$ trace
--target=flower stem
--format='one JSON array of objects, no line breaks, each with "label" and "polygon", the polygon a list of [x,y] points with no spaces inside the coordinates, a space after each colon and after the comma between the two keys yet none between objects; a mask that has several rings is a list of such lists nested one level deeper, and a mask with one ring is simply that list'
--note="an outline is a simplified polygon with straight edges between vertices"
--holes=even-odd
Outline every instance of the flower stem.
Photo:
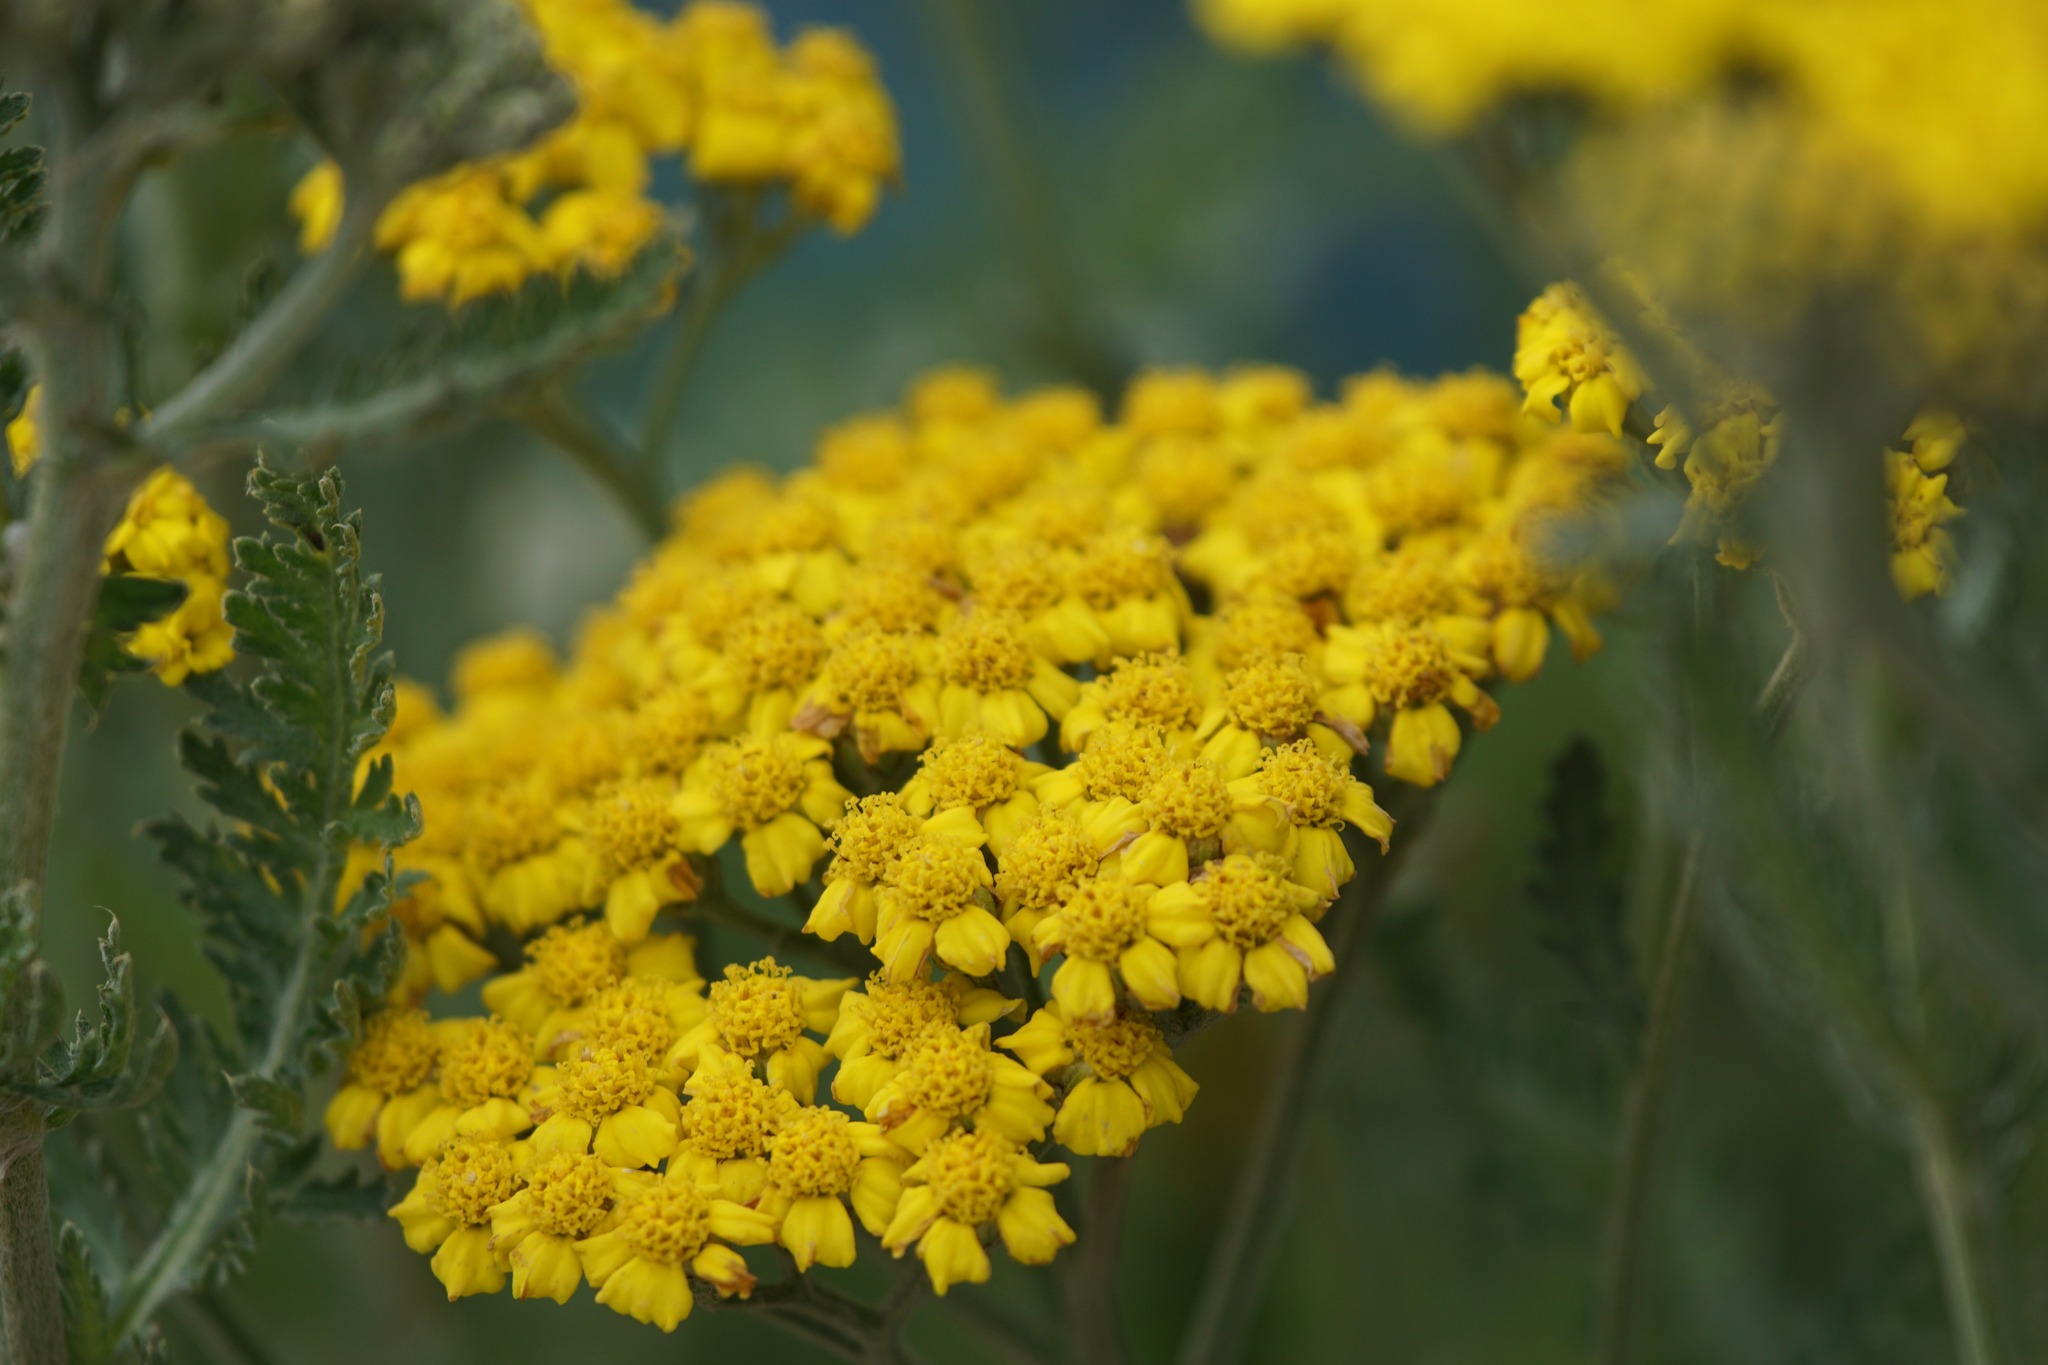
[{"label": "flower stem", "polygon": [[285,369],[299,349],[337,303],[361,270],[382,200],[367,198],[349,206],[329,247],[306,264],[222,353],[152,414],[137,434],[142,441],[174,448],[209,419],[265,390]]},{"label": "flower stem", "polygon": [[1065,1267],[1064,1283],[1069,1336],[1063,1358],[1081,1365],[1122,1365],[1127,1355],[1116,1303],[1118,1257],[1133,1168],[1132,1158],[1098,1157],[1091,1163],[1089,1184],[1082,1205],[1078,1244]]},{"label": "flower stem", "polygon": [[[0,885],[23,889],[40,911],[72,698],[100,577],[101,547],[133,476],[127,462],[81,458],[77,450],[52,448],[39,474],[23,563],[7,605],[7,667],[0,685]],[[4,1312],[5,1359],[22,1363],[65,1360],[65,1333],[42,1145],[47,1115],[40,1104],[13,1102],[0,1122],[0,1312]],[[53,445],[66,437],[53,423]]]},{"label": "flower stem", "polygon": [[1772,578],[1779,607],[1790,633],[1786,649],[1769,678],[1756,706],[1757,714],[1772,734],[1779,732],[1789,717],[1806,672],[1806,641],[1784,580],[1774,574]]},{"label": "flower stem", "polygon": [[672,442],[690,380],[716,320],[725,306],[753,276],[783,253],[809,221],[795,212],[773,227],[762,229],[755,220],[760,197],[750,192],[731,195],[713,191],[707,195],[708,232],[707,259],[691,279],[679,324],[664,350],[651,385],[640,433],[640,449],[659,466]]},{"label": "flower stem", "polygon": [[67,1358],[65,1323],[54,1253],[51,1212],[43,1154],[45,1115],[40,1105],[24,1101],[12,1103],[8,1113],[0,1119],[0,1326],[4,1326],[4,1359],[24,1365],[61,1362]]},{"label": "flower stem", "polygon": [[1328,1043],[1340,993],[1402,864],[1434,809],[1434,792],[1401,787],[1385,803],[1400,821],[1389,854],[1357,853],[1362,870],[1327,913],[1321,927],[1337,962],[1335,975],[1313,991],[1307,1013],[1292,1019],[1268,1068],[1273,1077],[1196,1298],[1196,1310],[1179,1357],[1179,1365],[1223,1365],[1243,1358],[1269,1273],[1286,1228],[1306,1142],[1310,1086]]},{"label": "flower stem", "polygon": [[1039,1336],[1033,1326],[1017,1320],[993,1304],[986,1294],[962,1294],[949,1296],[941,1302],[952,1322],[973,1332],[979,1340],[983,1359],[1005,1358],[1019,1365],[1046,1365],[1051,1357],[1041,1348]]},{"label": "flower stem", "polygon": [[990,7],[984,0],[927,0],[927,10],[950,56],[949,65],[974,145],[973,167],[983,174],[990,211],[1033,292],[1042,342],[1073,376],[1106,397],[1115,393],[1128,367],[1100,337],[1074,276],[1045,175],[1022,130],[1004,80]]},{"label": "flower stem", "polygon": [[1984,1265],[1969,1214],[1971,1180],[1939,1106],[1924,1096],[1909,1101],[1907,1119],[1919,1192],[1937,1254],[1958,1365],[1995,1365],[1999,1357],[1994,1345]]},{"label": "flower stem", "polygon": [[640,455],[625,446],[579,399],[558,386],[550,386],[534,399],[514,409],[521,423],[564,453],[604,489],[650,543],[657,542],[667,533],[668,524],[662,496],[654,476]]},{"label": "flower stem", "polygon": [[1639,1310],[1639,1283],[1648,1205],[1687,987],[1696,962],[1698,942],[1697,881],[1702,842],[1696,833],[1687,843],[1662,934],[1657,968],[1636,1067],[1626,1089],[1618,1146],[1615,1179],[1607,1205],[1602,1246],[1599,1325],[1594,1359],[1602,1365],[1618,1365],[1628,1359]]}]

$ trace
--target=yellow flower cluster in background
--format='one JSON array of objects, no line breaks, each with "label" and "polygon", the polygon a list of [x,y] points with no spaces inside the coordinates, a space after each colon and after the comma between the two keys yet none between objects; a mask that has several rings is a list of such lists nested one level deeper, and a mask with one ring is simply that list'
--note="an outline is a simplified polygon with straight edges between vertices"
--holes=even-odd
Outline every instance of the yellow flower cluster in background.
[{"label": "yellow flower cluster in background", "polygon": [[2021,232],[2039,225],[2048,210],[2048,148],[2028,131],[2048,121],[2048,10],[2030,0],[1820,0],[1569,0],[1536,7],[1507,0],[1442,0],[1425,6],[1382,0],[1196,0],[1197,14],[1217,40],[1254,52],[1316,42],[1334,47],[1380,101],[1429,133],[1458,132],[1503,100],[1522,95],[1573,93],[1609,110],[1645,109],[1741,86],[1772,91],[1819,141],[1882,178],[1933,223]]},{"label": "yellow flower cluster in background", "polygon": [[[156,470],[131,497],[121,520],[105,544],[105,570],[180,582],[187,589],[184,601],[163,618],[143,625],[122,642],[130,655],[147,663],[166,685],[177,686],[191,674],[216,671],[233,659],[233,631],[222,613],[227,576],[229,527],[189,481],[167,466]],[[6,425],[4,436],[15,477],[27,476],[42,456],[37,424],[41,390],[32,387],[21,413]]]},{"label": "yellow flower cluster in background", "polygon": [[[812,28],[779,49],[762,10],[749,4],[696,0],[665,22],[622,0],[521,0],[551,63],[570,81],[579,101],[575,117],[528,149],[459,167],[403,190],[375,224],[376,245],[395,257],[405,298],[463,301],[515,289],[533,276],[582,270],[603,277],[616,276],[662,229],[665,214],[648,193],[653,159],[681,154],[698,185],[787,189],[792,210],[849,235],[864,225],[901,168],[894,112],[869,54],[844,31]],[[339,168],[328,162],[308,173],[291,196],[305,251],[318,251],[331,240],[342,215],[343,184]]]},{"label": "yellow flower cluster in background", "polygon": [[[1732,377],[1692,346],[1632,272],[1620,271],[1618,279],[1642,309],[1642,324],[1686,371],[1687,398],[1660,408],[1645,439],[1660,470],[1684,469],[1689,494],[1673,540],[1715,544],[1719,563],[1742,570],[1755,565],[1761,553],[1738,534],[1737,523],[1745,504],[1778,458],[1783,436],[1784,416],[1770,394],[1757,384]],[[1520,317],[1514,371],[1524,387],[1526,409],[1568,421],[1574,428],[1621,435],[1630,421],[1630,407],[1652,387],[1642,365],[1576,285],[1567,282],[1552,286]],[[1930,410],[1918,416],[1905,432],[1910,450],[1883,452],[1893,553],[1892,571],[1899,590],[1908,599],[1947,591],[1954,560],[1953,540],[1945,525],[1964,514],[1947,495],[1947,472],[1967,436],[1963,423],[1951,413]]]},{"label": "yellow flower cluster in background", "polygon": [[[1045,1188],[1068,1174],[1046,1151],[1124,1158],[1152,1126],[1180,1121],[1197,1090],[1171,1045],[1204,1012],[1298,1009],[1336,962],[1317,924],[1356,870],[1346,828],[1383,847],[1397,832],[1358,769],[1425,787],[1445,779],[1466,735],[1500,715],[1487,687],[1537,673],[1556,629],[1581,656],[1600,644],[1591,618],[1611,597],[1595,555],[1628,454],[1606,431],[1570,431],[1526,411],[1509,379],[1479,371],[1422,383],[1375,371],[1322,402],[1295,371],[1253,367],[1141,374],[1110,421],[1086,391],[1057,387],[1007,399],[987,373],[944,369],[913,384],[899,410],[857,417],[823,434],[814,463],[783,480],[746,470],[718,479],[679,508],[677,530],[590,621],[566,662],[528,633],[478,643],[457,662],[452,712],[408,684],[383,750],[423,806],[425,833],[395,858],[421,877],[395,912],[413,952],[398,998],[370,1027],[328,1116],[335,1141],[423,1171],[396,1215],[453,1295],[497,1289],[563,1298],[587,1280],[612,1307],[668,1328],[689,1310],[689,1274],[730,1295],[752,1286],[734,1247],[777,1240],[806,1268],[852,1260],[855,1219],[896,1256],[916,1251],[937,1290],[988,1278],[991,1238],[1031,1264],[1074,1239]],[[865,977],[801,978],[768,958],[700,979],[689,942],[657,921],[743,877],[761,897],[793,896],[820,959],[865,960]],[[415,1002],[481,976],[488,1017],[430,1021]],[[525,965],[504,973],[480,941],[493,926],[525,939]]]}]

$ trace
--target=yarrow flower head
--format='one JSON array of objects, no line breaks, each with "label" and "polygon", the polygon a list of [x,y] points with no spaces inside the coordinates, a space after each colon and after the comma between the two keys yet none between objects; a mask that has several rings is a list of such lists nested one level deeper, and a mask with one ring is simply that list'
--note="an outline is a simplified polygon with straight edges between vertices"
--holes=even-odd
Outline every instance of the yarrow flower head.
[{"label": "yarrow flower head", "polygon": [[[900,171],[894,111],[867,53],[843,31],[813,29],[778,50],[762,10],[725,0],[697,0],[666,23],[622,0],[520,0],[549,62],[573,88],[579,107],[570,120],[523,149],[459,166],[405,188],[376,217],[373,236],[377,248],[393,256],[406,300],[440,299],[452,306],[517,289],[535,276],[583,274],[616,278],[668,227],[667,214],[647,193],[656,159],[683,154],[693,179],[707,187],[787,186],[798,213],[845,236],[863,227]],[[346,188],[338,165],[324,161],[302,177],[289,198],[304,251],[326,250],[343,223]]]},{"label": "yarrow flower head", "polygon": [[[672,1329],[700,1291],[742,1297],[754,1286],[738,1248],[775,1241],[805,1275],[852,1262],[863,1226],[897,1256],[916,1251],[935,1290],[987,1278],[993,1238],[1031,1265],[1074,1238],[1046,1191],[1068,1168],[1031,1155],[1046,1143],[1089,1158],[1126,1158],[1153,1127],[1181,1121],[1198,1088],[1169,1041],[1204,1013],[1301,1008],[1337,962],[1316,923],[1397,830],[1375,791],[1444,781],[1463,742],[1498,716],[1488,687],[1535,672],[1553,628],[1588,650],[1605,594],[1596,560],[1544,554],[1557,525],[1604,516],[1627,455],[1607,431],[1573,432],[1520,413],[1509,381],[1479,373],[1424,384],[1379,372],[1325,403],[1292,371],[1147,373],[1113,417],[1072,389],[1008,399],[987,371],[947,369],[914,384],[899,407],[827,432],[816,467],[779,481],[757,470],[724,475],[678,508],[675,531],[563,655],[532,632],[507,633],[461,654],[449,709],[409,684],[378,757],[419,794],[428,827],[408,868],[425,875],[394,915],[430,961],[366,1026],[327,1118],[334,1141],[423,1169],[399,1219],[451,1290],[566,1299],[587,1283],[616,1311]],[[735,71],[768,79],[777,55],[747,9],[698,1],[677,25],[706,58],[687,142],[698,175],[768,175],[751,142],[774,116]],[[873,962],[865,977],[805,976],[769,957],[698,973],[695,939],[663,929],[666,914],[741,924],[821,961]],[[611,85],[585,84],[586,117],[654,137],[664,72],[626,61]],[[485,1016],[431,1020],[414,1002],[482,974]],[[849,53],[825,43],[804,51],[821,82],[853,75]],[[1953,442],[1932,425],[1914,438],[1922,478]],[[596,154],[594,123],[549,154]],[[498,971],[494,954],[516,940],[524,962]]]}]

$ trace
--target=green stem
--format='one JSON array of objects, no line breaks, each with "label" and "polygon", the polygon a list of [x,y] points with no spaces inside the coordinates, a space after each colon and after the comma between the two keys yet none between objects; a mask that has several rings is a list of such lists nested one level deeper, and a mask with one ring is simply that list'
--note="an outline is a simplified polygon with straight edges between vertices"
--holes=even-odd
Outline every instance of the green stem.
[{"label": "green stem", "polygon": [[140,441],[173,448],[213,417],[262,393],[281,373],[337,303],[361,270],[381,203],[366,199],[348,206],[331,246],[307,263],[218,357],[154,412],[137,433]]},{"label": "green stem", "polygon": [[270,1365],[267,1355],[215,1293],[197,1293],[180,1300],[178,1317],[186,1329],[197,1338],[217,1365]]},{"label": "green stem", "polygon": [[[1902,1099],[1918,1191],[1938,1262],[1958,1365],[1993,1365],[1997,1358],[1986,1276],[1987,1259],[1972,1216],[1974,1182],[1936,1092],[1916,1076],[1909,1061],[1893,1069],[1904,1078]],[[1903,868],[1881,907],[1887,981],[1896,1024],[1917,1053],[1924,1055],[1928,1043],[1917,909]]]},{"label": "green stem", "polygon": [[531,401],[516,408],[514,413],[524,425],[563,452],[605,489],[650,543],[660,541],[669,529],[663,499],[652,473],[640,456],[624,446],[582,402],[563,389],[551,386]]},{"label": "green stem", "polygon": [[1908,1103],[1908,1126],[1914,1153],[1917,1185],[1936,1251],[1958,1365],[1995,1365],[1999,1357],[1993,1343],[1984,1261],[1972,1229],[1970,1178],[1940,1107],[1927,1097],[1916,1097]]},{"label": "green stem", "polygon": [[38,473],[23,564],[9,601],[4,705],[0,705],[0,885],[34,884],[39,906],[67,735],[69,710],[101,577],[102,544],[136,476],[134,466],[101,458],[79,459],[52,450]]},{"label": "green stem", "polygon": [[900,1324],[891,1320],[890,1313],[910,1301],[900,1280],[883,1309],[873,1309],[795,1270],[793,1261],[783,1258],[789,1273],[783,1281],[760,1287],[752,1300],[729,1307],[758,1307],[784,1329],[847,1360],[865,1365],[907,1360],[907,1354],[900,1345]]},{"label": "green stem", "polygon": [[1019,1365],[1047,1365],[1049,1358],[1040,1345],[1038,1334],[1033,1327],[1018,1321],[994,1306],[986,1295],[979,1294],[950,1295],[941,1302],[953,1322],[972,1331],[978,1337],[983,1358],[1003,1356]]},{"label": "green stem", "polygon": [[1389,854],[1360,853],[1361,871],[1326,915],[1321,927],[1336,960],[1336,974],[1313,991],[1307,1013],[1288,1021],[1279,1048],[1266,1067],[1273,1076],[1195,1301],[1196,1309],[1179,1357],[1179,1365],[1221,1365],[1243,1359],[1264,1294],[1264,1288],[1285,1231],[1307,1139],[1310,1087],[1329,1040],[1341,990],[1401,865],[1434,809],[1434,792],[1402,787],[1386,803],[1401,820]]},{"label": "green stem", "polygon": [[[40,912],[72,699],[100,577],[101,545],[131,478],[124,463],[82,463],[72,451],[52,449],[38,479],[24,563],[8,605],[7,665],[0,697],[0,876],[8,886],[24,887]],[[26,1362],[64,1360],[65,1334],[42,1149],[45,1115],[40,1105],[20,1103],[0,1123],[0,1300],[8,1360]]]},{"label": "green stem", "polygon": [[[167,1298],[185,1287],[196,1260],[205,1253],[231,1207],[248,1189],[250,1159],[263,1135],[261,1119],[251,1110],[238,1109],[210,1155],[165,1218],[163,1228],[128,1277],[113,1316],[109,1339],[119,1344],[147,1325]],[[299,1037],[302,1011],[318,964],[318,937],[308,929],[304,932],[297,957],[279,996],[279,1010],[256,1075],[269,1080],[290,1060]],[[310,879],[327,890],[326,903],[332,905],[336,878],[331,875]]]},{"label": "green stem", "polygon": [[809,221],[794,212],[775,227],[763,230],[757,225],[758,195],[708,196],[709,238],[705,260],[691,280],[681,318],[658,363],[640,432],[640,448],[658,465],[669,451],[690,381],[716,319],[747,282],[787,249]]},{"label": "green stem", "polygon": [[18,1100],[0,1120],[0,1326],[4,1326],[4,1359],[24,1365],[55,1365],[67,1359],[65,1321],[54,1253],[53,1228],[43,1153],[45,1115],[41,1106]]},{"label": "green stem", "polygon": [[1022,132],[1004,81],[989,8],[983,0],[927,0],[927,9],[950,54],[950,66],[975,146],[974,167],[983,174],[993,218],[1032,288],[1046,345],[1075,377],[1105,397],[1114,395],[1128,367],[1097,333],[1072,270],[1047,181]]},{"label": "green stem", "polygon": [[928,1296],[930,1281],[919,1266],[913,1265],[901,1271],[878,1311],[878,1320],[868,1351],[868,1360],[874,1365],[893,1365],[904,1360],[906,1353],[903,1337],[910,1318]]},{"label": "green stem", "polygon": [[1607,1205],[1602,1246],[1599,1325],[1594,1359],[1604,1365],[1618,1365],[1628,1359],[1640,1308],[1638,1291],[1649,1200],[1687,989],[1696,961],[1698,944],[1697,879],[1703,841],[1695,834],[1687,843],[1665,924],[1637,1064],[1626,1089],[1618,1146],[1615,1179]]},{"label": "green stem", "polygon": [[1123,1365],[1127,1351],[1116,1305],[1117,1273],[1122,1227],[1128,1200],[1133,1165],[1132,1158],[1102,1157],[1091,1162],[1089,1183],[1082,1206],[1078,1245],[1065,1266],[1064,1283],[1069,1336],[1063,1358],[1084,1365]]},{"label": "green stem", "polygon": [[1771,733],[1778,733],[1788,718],[1806,673],[1806,638],[1792,607],[1789,591],[1782,578],[1774,574],[1772,579],[1781,613],[1790,632],[1787,647],[1765,686],[1756,707],[1757,714]]}]

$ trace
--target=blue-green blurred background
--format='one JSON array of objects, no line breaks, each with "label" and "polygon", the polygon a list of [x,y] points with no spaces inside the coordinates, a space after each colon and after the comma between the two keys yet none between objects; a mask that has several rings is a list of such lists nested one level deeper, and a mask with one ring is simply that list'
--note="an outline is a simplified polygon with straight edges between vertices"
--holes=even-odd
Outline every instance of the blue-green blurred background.
[{"label": "blue-green blurred background", "polygon": [[[1503,695],[1504,724],[1472,745],[1341,1012],[1294,1206],[1267,1210],[1287,1231],[1254,1344],[1259,1361],[1532,1362],[1583,1360],[1592,1334],[1595,1256],[1618,1106],[1618,1062],[1575,1009],[1572,980],[1545,950],[1527,893],[1546,769],[1576,733],[1598,741],[1623,846],[1638,821],[1639,738],[1658,703],[1649,631],[1624,609],[1604,655]],[[1062,250],[1091,335],[1129,363],[1291,362],[1323,384],[1384,362],[1420,373],[1507,362],[1516,312],[1542,282],[1515,277],[1437,162],[1395,137],[1337,77],[1311,61],[1243,62],[1208,45],[1175,0],[986,2],[1017,121],[1049,187]],[[1924,1362],[1948,1357],[1936,1277],[1904,1154],[1852,1115],[1818,1063],[1710,963],[1689,1009],[1672,1118],[1676,1139],[1652,1217],[1646,1354],[1658,1362]],[[674,488],[739,460],[793,467],[823,424],[893,399],[920,368],[955,359],[989,364],[1015,385],[1063,378],[1034,284],[1008,246],[935,3],[769,3],[778,24],[847,23],[875,50],[901,115],[907,183],[855,239],[815,235],[744,294],[719,327],[688,399]],[[444,440],[337,453],[388,596],[388,639],[404,672],[438,682],[461,643],[521,622],[565,641],[583,609],[611,593],[639,551],[633,531],[597,489],[515,427],[493,423]],[[271,1361],[638,1360],[821,1358],[746,1313],[703,1313],[669,1339],[580,1298],[566,1308],[494,1298],[451,1305],[390,1224],[276,1226],[251,1272],[220,1296],[249,1342]],[[145,985],[222,1003],[136,822],[190,799],[170,757],[188,702],[145,679],[128,683],[71,752],[50,905],[49,950],[76,995],[89,991],[95,938],[109,910],[120,915]],[[159,330],[151,364],[169,374],[220,338],[251,271],[292,267],[283,199],[306,154],[249,140],[152,176],[128,228],[128,273]],[[1122,1304],[1136,1361],[1168,1360],[1185,1321],[1237,1154],[1259,1107],[1272,1021],[1246,1017],[1199,1037],[1182,1059],[1204,1087],[1185,1124],[1145,1139],[1123,1255]],[[595,366],[587,391],[628,422],[651,358],[651,344]],[[1057,1296],[1001,1258],[991,1295],[1056,1336]],[[939,1359],[981,1358],[927,1306],[911,1338]],[[223,469],[208,492],[247,528],[238,470]],[[220,1348],[172,1318],[172,1354],[195,1361]]]}]

